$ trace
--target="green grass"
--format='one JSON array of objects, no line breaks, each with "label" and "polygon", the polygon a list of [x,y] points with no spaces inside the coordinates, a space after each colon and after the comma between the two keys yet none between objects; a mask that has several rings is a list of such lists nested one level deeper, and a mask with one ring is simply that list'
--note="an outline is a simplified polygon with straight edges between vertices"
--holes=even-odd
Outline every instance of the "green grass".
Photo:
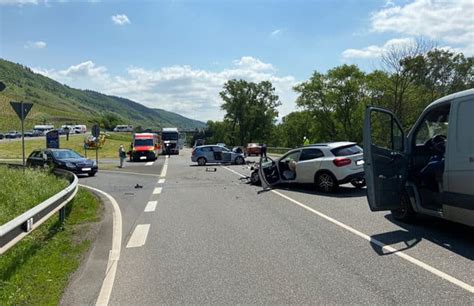
[{"label": "green grass", "polygon": [[51,218],[0,257],[0,305],[58,305],[71,275],[78,267],[85,253],[89,249],[91,242],[84,238],[89,230],[91,223],[99,220],[101,207],[98,199],[87,191],[80,189],[74,200],[67,207],[66,213],[67,217],[64,224],[60,224],[56,215]]},{"label": "green grass", "polygon": [[12,169],[2,166],[0,169],[0,193],[0,225],[7,222],[64,189],[69,184],[65,179],[60,179],[46,171],[37,171],[29,169],[22,170],[16,169]]},{"label": "green grass", "polygon": [[[122,135],[116,134],[110,134],[103,147],[98,150],[99,155],[99,159],[104,158],[118,158],[118,149],[121,144],[125,145],[126,150],[129,146],[131,141],[131,134],[126,134]],[[22,159],[21,141],[8,141],[0,143],[0,159]],[[84,141],[84,135],[75,135],[70,137],[68,142],[64,137],[60,137],[60,147],[74,150],[82,155],[86,155],[83,147]],[[29,139],[25,141],[25,151],[26,157],[35,149],[45,148],[45,137],[37,137],[39,138]],[[87,156],[92,159],[95,159],[95,150],[87,150]]]}]

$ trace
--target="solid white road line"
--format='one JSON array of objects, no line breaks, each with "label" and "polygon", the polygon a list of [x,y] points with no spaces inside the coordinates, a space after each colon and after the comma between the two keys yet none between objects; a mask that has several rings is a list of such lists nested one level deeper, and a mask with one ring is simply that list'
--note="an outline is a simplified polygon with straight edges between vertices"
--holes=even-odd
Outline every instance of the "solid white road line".
[{"label": "solid white road line", "polygon": [[[275,190],[270,190],[270,191],[291,202],[299,206],[344,229],[380,247],[384,250],[392,253],[406,260],[431,273],[448,281],[461,288],[466,290],[471,293],[474,293],[474,286],[468,284],[452,276],[429,265],[403,252],[365,234],[343,223],[297,201],[288,196],[281,193]],[[242,177],[246,177],[246,176],[227,167],[223,166],[222,167]]]},{"label": "solid white road line", "polygon": [[146,206],[144,211],[147,212],[151,212],[155,211],[157,205],[157,201],[149,201]]},{"label": "solid white road line", "polygon": [[156,187],[153,192],[153,194],[161,194],[162,190],[162,187]]},{"label": "solid white road line", "polygon": [[164,184],[165,183],[165,179],[164,178],[160,178],[158,181],[158,184]]},{"label": "solid white road line", "polygon": [[154,164],[154,162],[152,161],[150,162],[148,162],[144,165],[146,166],[150,166]]},{"label": "solid white road line", "polygon": [[149,232],[150,224],[140,224],[136,226],[136,227],[130,238],[128,243],[126,247],[127,248],[141,247],[145,244],[148,233]]},{"label": "solid white road line", "polygon": [[96,305],[107,305],[109,301],[113,286],[115,278],[118,263],[120,256],[122,236],[122,217],[120,209],[118,204],[114,198],[110,195],[98,189],[84,185],[80,184],[81,187],[87,188],[103,195],[112,203],[113,209],[113,226],[112,249],[110,250],[106,272],[97,301],[96,300]]},{"label": "solid white road line", "polygon": [[165,163],[163,166],[161,173],[161,174],[160,176],[164,178],[166,176],[167,172],[168,165]]}]

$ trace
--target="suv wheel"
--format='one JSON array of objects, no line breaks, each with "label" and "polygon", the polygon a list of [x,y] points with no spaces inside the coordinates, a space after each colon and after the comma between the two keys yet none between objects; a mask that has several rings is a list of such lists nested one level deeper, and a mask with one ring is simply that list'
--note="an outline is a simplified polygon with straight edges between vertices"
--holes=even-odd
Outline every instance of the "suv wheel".
[{"label": "suv wheel", "polygon": [[332,192],[336,190],[339,186],[337,181],[333,174],[329,172],[323,172],[319,174],[318,174],[316,178],[316,187],[320,190],[324,192]]},{"label": "suv wheel", "polygon": [[204,166],[206,163],[206,159],[203,157],[201,157],[197,159],[197,162],[199,166]]}]

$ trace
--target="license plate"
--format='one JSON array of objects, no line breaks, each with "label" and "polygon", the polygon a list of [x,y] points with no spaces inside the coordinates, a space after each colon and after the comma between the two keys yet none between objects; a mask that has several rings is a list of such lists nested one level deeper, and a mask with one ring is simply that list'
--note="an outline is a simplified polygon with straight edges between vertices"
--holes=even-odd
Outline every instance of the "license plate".
[{"label": "license plate", "polygon": [[82,171],[91,171],[91,168],[82,168]]},{"label": "license plate", "polygon": [[146,156],[142,156],[141,155],[140,160],[146,160]]},{"label": "license plate", "polygon": [[357,166],[362,165],[364,164],[364,160],[358,160],[357,162],[356,160],[356,165],[359,165]]}]

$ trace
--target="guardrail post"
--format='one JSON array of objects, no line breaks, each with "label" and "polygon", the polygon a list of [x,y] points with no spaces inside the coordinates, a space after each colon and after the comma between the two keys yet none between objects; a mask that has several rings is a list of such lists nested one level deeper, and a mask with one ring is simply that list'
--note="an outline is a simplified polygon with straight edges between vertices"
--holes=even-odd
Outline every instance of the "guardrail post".
[{"label": "guardrail post", "polygon": [[66,206],[62,207],[59,211],[59,221],[62,223],[64,223],[66,215]]}]

